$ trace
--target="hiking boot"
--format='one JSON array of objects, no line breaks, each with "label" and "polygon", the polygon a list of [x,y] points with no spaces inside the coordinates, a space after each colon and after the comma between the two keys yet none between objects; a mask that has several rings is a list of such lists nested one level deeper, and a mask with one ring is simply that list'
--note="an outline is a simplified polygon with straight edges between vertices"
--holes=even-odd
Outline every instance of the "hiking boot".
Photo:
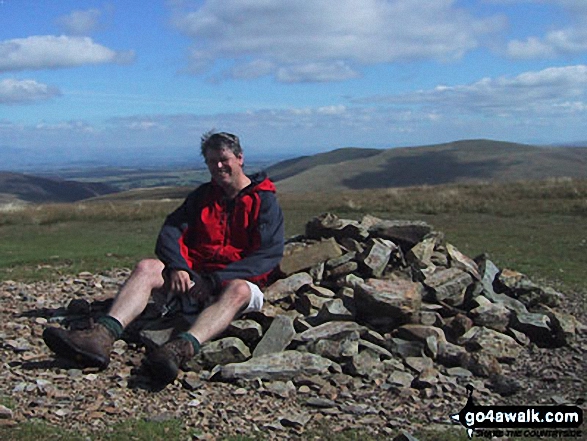
[{"label": "hiking boot", "polygon": [[151,373],[153,379],[158,383],[162,385],[166,385],[173,382],[177,378],[180,367],[194,356],[194,349],[192,343],[186,339],[182,338],[176,338],[153,350],[148,356],[146,365]]},{"label": "hiking boot", "polygon": [[108,366],[110,359],[110,354],[115,338],[111,331],[101,324],[97,323],[89,329],[81,330],[67,330],[55,327],[49,327],[44,330],[43,335],[43,340],[50,349],[58,355],[76,362],[85,367],[96,367],[102,370]]}]

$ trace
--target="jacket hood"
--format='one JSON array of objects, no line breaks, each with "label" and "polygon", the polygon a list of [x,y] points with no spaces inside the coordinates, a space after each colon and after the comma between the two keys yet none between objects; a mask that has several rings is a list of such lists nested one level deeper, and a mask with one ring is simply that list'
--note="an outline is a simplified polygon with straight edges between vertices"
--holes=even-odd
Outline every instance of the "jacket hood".
[{"label": "jacket hood", "polygon": [[252,175],[247,175],[251,181],[251,185],[246,189],[249,191],[269,191],[274,193],[276,192],[276,188],[274,184],[267,176],[265,172],[261,171],[256,173]]}]

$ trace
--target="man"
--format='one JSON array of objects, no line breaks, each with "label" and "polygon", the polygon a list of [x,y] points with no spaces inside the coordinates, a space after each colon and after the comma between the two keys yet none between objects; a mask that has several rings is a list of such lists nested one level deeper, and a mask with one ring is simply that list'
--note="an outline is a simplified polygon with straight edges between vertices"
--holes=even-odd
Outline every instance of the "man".
[{"label": "man", "polygon": [[173,382],[181,365],[198,353],[201,344],[223,331],[238,313],[260,310],[263,303],[263,295],[260,289],[281,260],[284,246],[284,224],[282,212],[278,204],[273,183],[262,172],[249,176],[243,172],[244,157],[238,137],[228,133],[207,133],[202,137],[201,151],[211,175],[211,181],[200,186],[189,195],[181,206],[167,217],[159,234],[156,246],[157,259],[145,259],[140,261],[116,297],[107,315],[98,319],[96,324],[88,330],[66,330],[54,327],[46,328],[42,336],[48,347],[57,354],[76,361],[85,366],[93,366],[104,369],[108,366],[113,342],[120,338],[123,331],[145,308],[153,291],[163,289],[178,300],[185,312],[193,312],[194,308],[200,308],[201,312],[188,330],[148,354],[147,365],[154,379],[164,384]]}]

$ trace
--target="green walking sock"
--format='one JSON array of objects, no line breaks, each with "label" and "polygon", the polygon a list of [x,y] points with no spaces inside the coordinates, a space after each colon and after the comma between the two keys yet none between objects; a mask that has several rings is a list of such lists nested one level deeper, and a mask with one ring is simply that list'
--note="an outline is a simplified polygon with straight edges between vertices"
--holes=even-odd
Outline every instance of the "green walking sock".
[{"label": "green walking sock", "polygon": [[178,337],[189,341],[192,345],[194,350],[194,354],[195,354],[199,353],[200,349],[200,342],[192,335],[189,333],[185,332],[179,334]]},{"label": "green walking sock", "polygon": [[115,318],[107,315],[101,317],[96,321],[106,327],[112,334],[116,340],[120,338],[123,332],[123,327],[121,323]]}]

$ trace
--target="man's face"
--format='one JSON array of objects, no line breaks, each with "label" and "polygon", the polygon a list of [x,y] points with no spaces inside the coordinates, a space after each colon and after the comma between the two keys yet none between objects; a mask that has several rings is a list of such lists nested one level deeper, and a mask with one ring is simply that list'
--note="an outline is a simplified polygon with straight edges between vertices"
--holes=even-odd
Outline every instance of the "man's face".
[{"label": "man's face", "polygon": [[236,156],[229,148],[224,148],[217,150],[209,150],[206,155],[206,162],[212,178],[216,183],[222,186],[233,185],[242,172],[242,169],[244,160],[242,154]]}]

